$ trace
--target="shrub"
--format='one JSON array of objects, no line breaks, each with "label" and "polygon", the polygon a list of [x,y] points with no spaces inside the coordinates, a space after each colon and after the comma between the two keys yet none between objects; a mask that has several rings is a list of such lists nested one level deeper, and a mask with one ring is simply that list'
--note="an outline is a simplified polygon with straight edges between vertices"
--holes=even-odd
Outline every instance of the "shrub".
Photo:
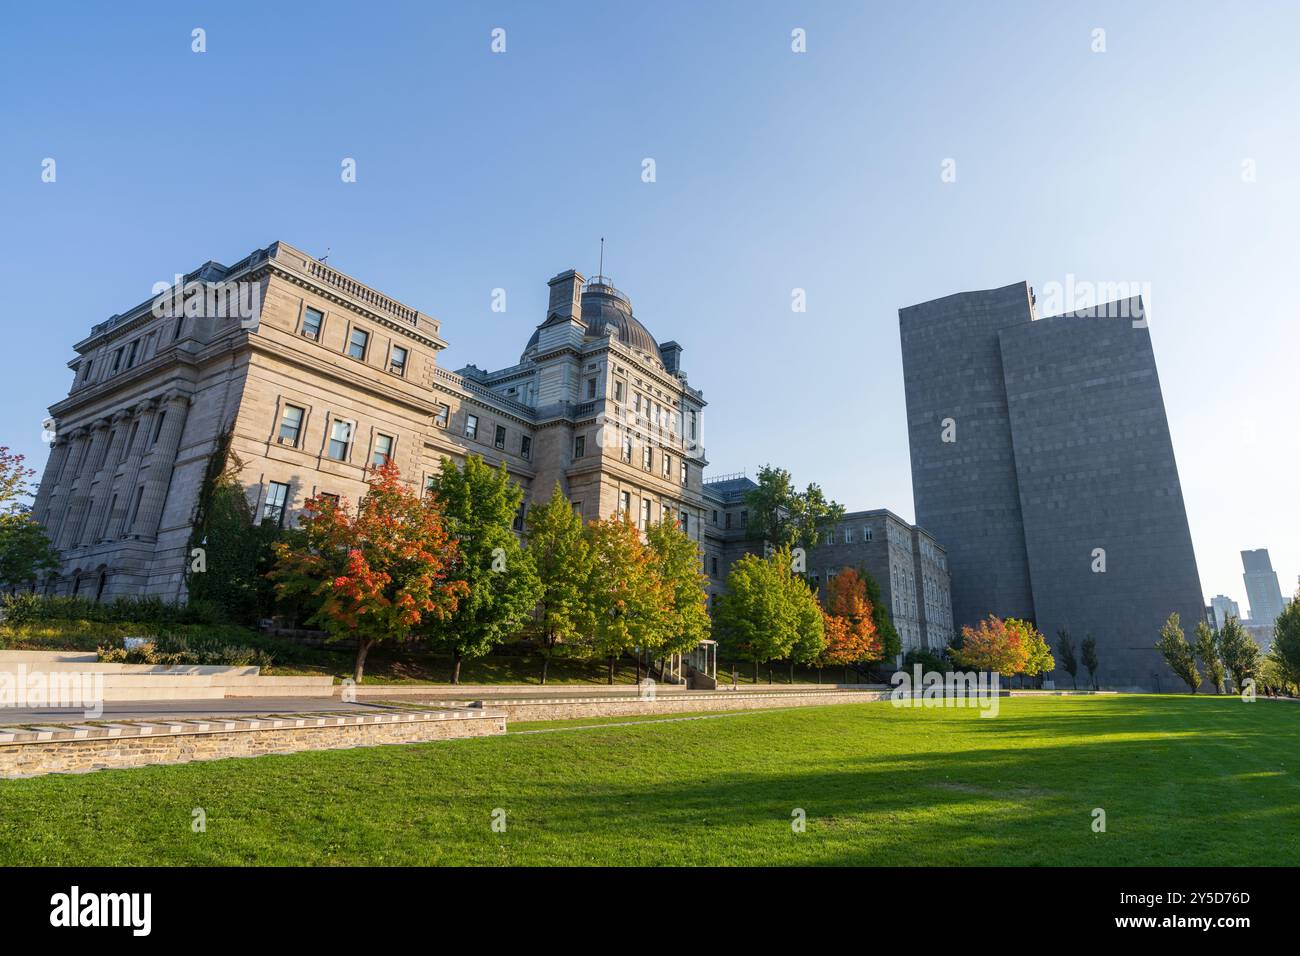
[{"label": "shrub", "polygon": [[194,624],[215,625],[225,623],[225,615],[217,605],[208,602],[196,601],[185,604],[166,602],[156,596],[140,598],[119,598],[111,602],[97,603],[87,598],[23,594],[0,596],[0,607],[4,612],[4,624],[18,625],[44,621],[86,621],[102,623],[152,624],[161,626]]},{"label": "shrub", "polygon": [[927,649],[913,648],[908,651],[904,657],[902,669],[911,672],[916,664],[920,664],[923,672],[935,672],[944,673],[950,669],[950,665],[945,658]]}]

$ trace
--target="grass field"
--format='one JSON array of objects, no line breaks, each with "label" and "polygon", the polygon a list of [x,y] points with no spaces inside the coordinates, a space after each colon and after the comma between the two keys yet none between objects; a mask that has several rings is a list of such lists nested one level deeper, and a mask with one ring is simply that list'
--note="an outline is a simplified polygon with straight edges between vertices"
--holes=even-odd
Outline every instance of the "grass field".
[{"label": "grass field", "polygon": [[[981,720],[973,710],[899,710],[886,703],[745,713],[708,719],[650,721],[500,737],[103,772],[88,775],[0,781],[0,864],[913,864],[1181,865],[1300,864],[1300,704],[1230,698],[1120,697],[1003,700],[1000,717]],[[791,832],[793,809],[807,811],[806,833]],[[192,809],[206,811],[206,833],[191,832]],[[1094,807],[1106,811],[1106,833],[1092,832]],[[506,833],[490,827],[495,807],[506,811]]]}]

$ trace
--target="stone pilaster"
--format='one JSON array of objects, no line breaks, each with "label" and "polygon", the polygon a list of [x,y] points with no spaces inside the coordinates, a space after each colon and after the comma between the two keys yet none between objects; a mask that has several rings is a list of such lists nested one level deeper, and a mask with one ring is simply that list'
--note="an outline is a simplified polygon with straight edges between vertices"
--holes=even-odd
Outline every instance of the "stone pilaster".
[{"label": "stone pilaster", "polygon": [[89,441],[88,429],[78,428],[69,433],[68,439],[70,450],[55,487],[58,493],[46,523],[46,528],[52,532],[52,541],[56,546],[65,526],[71,498],[72,485]]},{"label": "stone pilaster", "polygon": [[112,493],[113,478],[121,457],[122,448],[126,440],[129,427],[130,414],[124,412],[120,412],[112,417],[112,435],[103,466],[97,473],[100,481],[101,492],[93,503],[87,525],[89,543],[96,543],[102,538],[101,531]]},{"label": "stone pilaster", "polygon": [[126,471],[119,496],[118,506],[110,517],[105,537],[111,539],[125,536],[130,530],[129,524],[136,493],[139,473],[148,448],[159,403],[157,399],[151,399],[133,408],[133,415],[139,424],[132,447],[127,449]]},{"label": "stone pilaster", "polygon": [[60,473],[67,459],[71,444],[67,438],[58,436],[52,446],[33,505],[32,516],[44,525],[47,518],[47,512],[51,496],[58,481]]},{"label": "stone pilaster", "polygon": [[77,547],[78,533],[88,505],[88,495],[98,457],[107,438],[108,419],[99,419],[90,426],[90,437],[85,455],[81,459],[76,470],[69,475],[66,483],[69,487],[68,506],[63,523],[60,529],[58,546],[62,551]]},{"label": "stone pilaster", "polygon": [[151,451],[150,470],[139,514],[132,530],[133,535],[145,539],[152,539],[156,536],[187,416],[189,397],[174,392],[165,398],[160,413],[165,414],[161,433]]}]

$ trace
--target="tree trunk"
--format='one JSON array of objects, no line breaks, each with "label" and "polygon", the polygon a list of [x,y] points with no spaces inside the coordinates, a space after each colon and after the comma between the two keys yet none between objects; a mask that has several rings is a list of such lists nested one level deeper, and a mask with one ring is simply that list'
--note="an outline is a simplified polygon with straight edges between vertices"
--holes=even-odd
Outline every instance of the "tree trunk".
[{"label": "tree trunk", "polygon": [[753,684],[757,685],[759,681],[759,662],[755,659],[753,662]]},{"label": "tree trunk", "polygon": [[795,682],[795,662],[791,658],[790,665],[790,684],[793,686]]},{"label": "tree trunk", "polygon": [[817,670],[818,678],[818,684],[821,685],[822,683],[822,667],[818,666]]},{"label": "tree trunk", "polygon": [[458,649],[453,649],[453,667],[451,679],[451,683],[455,685],[459,684],[462,658],[462,652]]},{"label": "tree trunk", "polygon": [[767,664],[768,674],[768,684],[771,685],[774,683],[773,676],[773,669],[772,662],[768,660]]},{"label": "tree trunk", "polygon": [[608,657],[608,684],[612,685],[614,682],[615,657],[612,653]]},{"label": "tree trunk", "polygon": [[355,683],[359,685],[362,679],[366,657],[374,642],[370,639],[366,639],[358,638],[358,649],[355,661],[354,672],[353,678]]},{"label": "tree trunk", "polygon": [[636,681],[639,686],[642,681],[642,659],[641,652],[638,650],[635,655],[636,661]]},{"label": "tree trunk", "polygon": [[541,684],[545,685],[547,681],[547,672],[548,672],[550,656],[548,652],[543,659],[543,666],[541,676]]}]

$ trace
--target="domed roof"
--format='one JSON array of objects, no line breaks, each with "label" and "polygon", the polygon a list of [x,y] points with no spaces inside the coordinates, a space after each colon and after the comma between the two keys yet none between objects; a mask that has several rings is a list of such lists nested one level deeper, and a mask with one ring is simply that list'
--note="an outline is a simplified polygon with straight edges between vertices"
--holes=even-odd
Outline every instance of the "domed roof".
[{"label": "domed roof", "polygon": [[[604,277],[598,276],[584,288],[581,297],[581,316],[588,337],[597,338],[614,333],[625,346],[647,353],[656,358],[661,358],[655,337],[633,316],[630,299],[607,282]],[[540,327],[530,338],[524,351],[531,348],[539,341]]]}]

